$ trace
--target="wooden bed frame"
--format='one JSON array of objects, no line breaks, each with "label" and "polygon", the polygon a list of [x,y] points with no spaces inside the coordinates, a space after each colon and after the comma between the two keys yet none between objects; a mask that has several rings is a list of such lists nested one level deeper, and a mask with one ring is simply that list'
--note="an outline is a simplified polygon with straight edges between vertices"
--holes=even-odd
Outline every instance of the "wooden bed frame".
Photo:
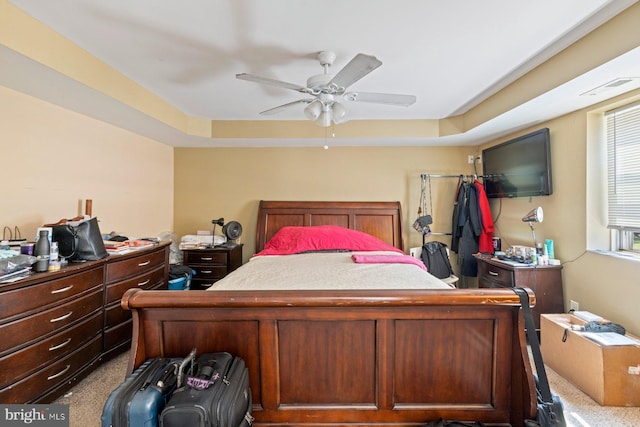
[{"label": "wooden bed frame", "polygon": [[[145,291],[129,290],[122,299],[122,306],[133,311],[133,337],[128,372],[132,371],[149,357],[186,355],[194,346],[199,352],[228,351],[243,357],[249,367],[256,426],[418,426],[441,417],[450,420],[479,420],[494,426],[523,426],[523,419],[535,418],[536,404],[535,388],[517,296],[510,289],[339,291]],[[266,242],[281,226],[335,224],[369,233],[402,249],[402,217],[399,202],[261,202],[259,209],[256,250],[261,250]]]}]

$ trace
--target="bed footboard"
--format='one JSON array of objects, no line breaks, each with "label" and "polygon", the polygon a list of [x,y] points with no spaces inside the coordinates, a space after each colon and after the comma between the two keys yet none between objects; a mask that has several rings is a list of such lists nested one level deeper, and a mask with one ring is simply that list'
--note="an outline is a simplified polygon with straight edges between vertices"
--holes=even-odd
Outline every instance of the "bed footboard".
[{"label": "bed footboard", "polygon": [[312,291],[294,292],[272,291],[249,292],[235,291],[145,291],[129,290],[123,297],[122,306],[133,311],[133,339],[128,369],[129,373],[149,357],[186,355],[194,346],[199,352],[228,351],[243,357],[249,367],[254,407],[255,425],[284,426],[416,426],[434,419],[480,420],[490,425],[523,426],[523,419],[535,417],[535,388],[517,296],[509,289],[381,291]]}]

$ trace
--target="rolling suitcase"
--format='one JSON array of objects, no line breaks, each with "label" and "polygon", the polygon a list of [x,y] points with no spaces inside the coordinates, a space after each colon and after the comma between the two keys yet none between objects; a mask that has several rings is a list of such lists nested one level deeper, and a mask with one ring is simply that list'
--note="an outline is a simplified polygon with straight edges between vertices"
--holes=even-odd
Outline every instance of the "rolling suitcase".
[{"label": "rolling suitcase", "polygon": [[111,393],[104,406],[101,418],[101,427],[158,427],[158,417],[172,393],[180,385],[180,377],[186,365],[193,361],[195,350],[186,358],[156,358],[147,360],[128,377]]},{"label": "rolling suitcase", "polygon": [[196,427],[249,427],[253,421],[252,412],[251,393],[249,382],[248,370],[243,359],[226,352],[204,353],[196,359],[195,364],[194,375],[186,377],[184,386],[176,389],[160,416],[160,427],[181,427],[185,426]]}]

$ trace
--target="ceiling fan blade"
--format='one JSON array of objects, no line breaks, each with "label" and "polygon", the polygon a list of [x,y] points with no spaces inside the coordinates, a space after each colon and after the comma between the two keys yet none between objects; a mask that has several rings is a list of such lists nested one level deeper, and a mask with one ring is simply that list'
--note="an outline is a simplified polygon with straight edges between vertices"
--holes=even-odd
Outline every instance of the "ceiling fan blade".
[{"label": "ceiling fan blade", "polygon": [[307,92],[307,88],[299,85],[278,80],[267,78],[245,73],[236,74],[237,79],[245,80],[254,82],[283,88],[290,89],[300,92],[305,93]]},{"label": "ceiling fan blade", "polygon": [[376,58],[376,57],[359,53],[344,67],[338,72],[328,84],[328,86],[334,85],[340,88],[346,88],[362,78],[383,64],[382,62]]},{"label": "ceiling fan blade", "polygon": [[344,98],[349,101],[358,102],[376,103],[393,105],[404,106],[409,106],[415,103],[417,99],[414,95],[380,93],[364,92],[349,92],[344,94]]},{"label": "ceiling fan blade", "polygon": [[295,101],[285,104],[266,110],[259,113],[261,115],[270,115],[275,114],[281,111],[289,108],[296,105],[301,104],[307,104],[313,101],[313,99],[303,99]]}]

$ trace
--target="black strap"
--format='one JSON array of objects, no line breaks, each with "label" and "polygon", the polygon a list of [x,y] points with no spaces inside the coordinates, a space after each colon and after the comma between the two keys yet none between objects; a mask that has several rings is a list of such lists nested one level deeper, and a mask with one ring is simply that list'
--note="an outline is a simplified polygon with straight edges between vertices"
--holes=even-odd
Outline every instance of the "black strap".
[{"label": "black strap", "polygon": [[548,403],[553,403],[553,400],[546,373],[539,342],[534,323],[529,303],[529,297],[527,291],[522,288],[513,288],[514,292],[519,296],[523,313],[527,335],[534,361],[536,369],[538,380],[537,386],[543,402]]}]

